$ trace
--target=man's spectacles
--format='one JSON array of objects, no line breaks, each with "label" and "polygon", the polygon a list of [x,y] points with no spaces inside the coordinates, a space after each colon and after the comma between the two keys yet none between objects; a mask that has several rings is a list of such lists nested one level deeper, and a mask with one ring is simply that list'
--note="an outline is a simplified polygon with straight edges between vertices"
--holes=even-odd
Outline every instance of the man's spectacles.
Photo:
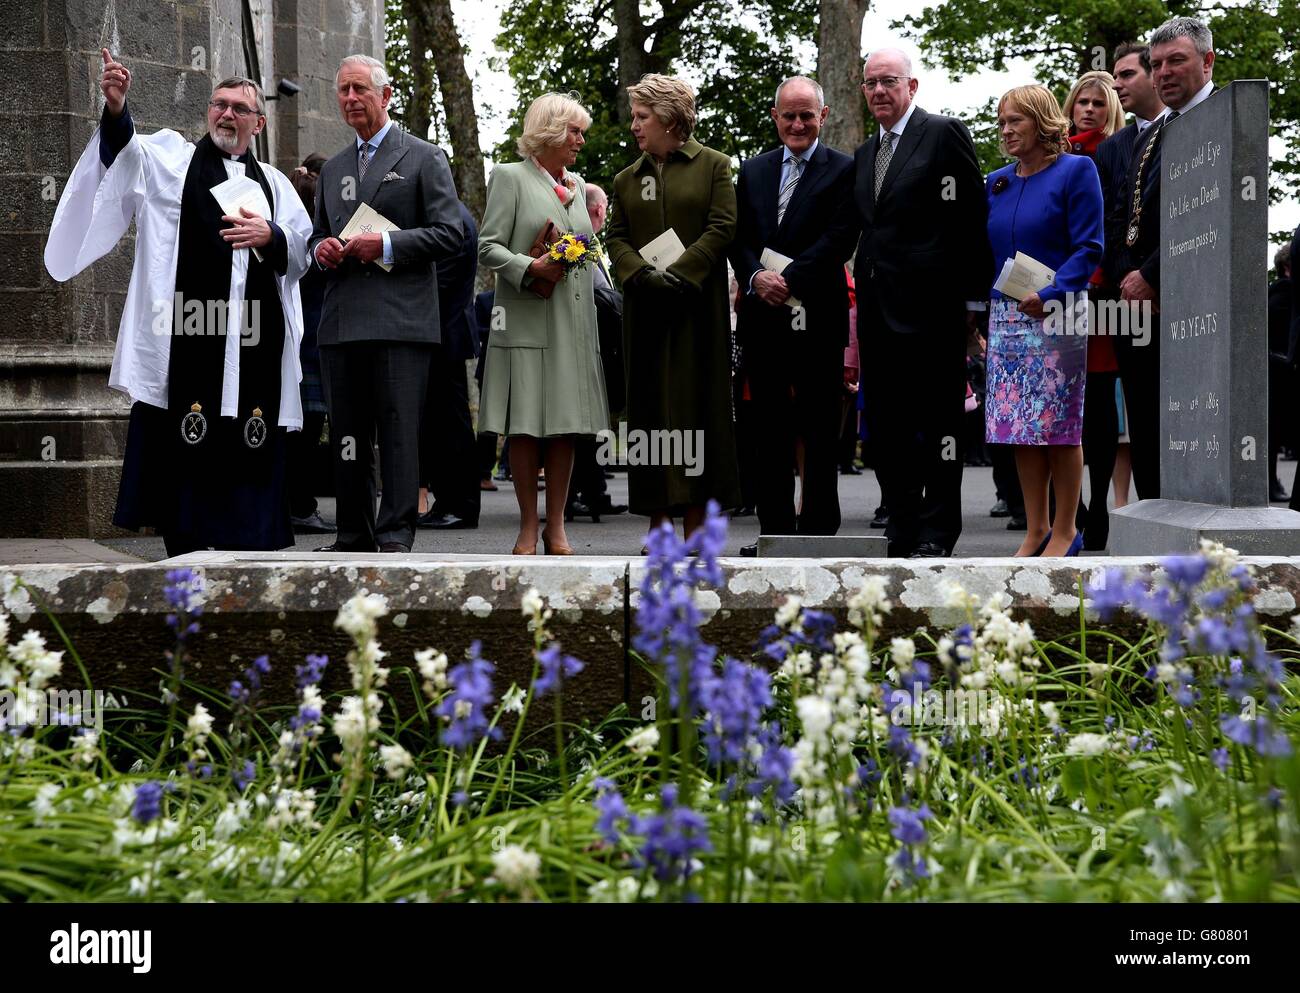
[{"label": "man's spectacles", "polygon": [[884,77],[864,79],[864,88],[868,91],[872,91],[879,87],[889,90],[894,89],[901,81],[911,78],[904,76],[884,76]]},{"label": "man's spectacles", "polygon": [[257,112],[256,108],[251,108],[242,104],[231,104],[224,101],[209,101],[209,107],[217,112],[221,116],[228,110],[234,113],[237,117],[242,118],[246,117]]}]

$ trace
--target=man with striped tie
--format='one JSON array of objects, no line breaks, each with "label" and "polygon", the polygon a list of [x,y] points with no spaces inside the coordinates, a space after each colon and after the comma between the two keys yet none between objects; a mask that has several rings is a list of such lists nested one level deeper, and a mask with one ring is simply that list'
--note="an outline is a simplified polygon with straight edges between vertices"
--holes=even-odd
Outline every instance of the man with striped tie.
[{"label": "man with striped tie", "polygon": [[871,53],[864,66],[863,94],[879,128],[855,152],[855,201],[862,234],[853,268],[858,306],[857,325],[868,419],[888,523],[890,557],[942,557],[950,555],[961,531],[962,440],[966,375],[967,332],[974,329],[974,312],[985,309],[994,273],[987,233],[987,197],[973,142],[964,124],[954,118],[928,113],[912,101],[918,86],[908,56],[892,48]]},{"label": "man with striped tie", "polygon": [[[834,535],[840,526],[836,441],[845,373],[844,350],[848,342],[849,303],[844,266],[857,235],[852,201],[853,159],[818,140],[828,112],[820,85],[806,77],[792,77],[779,84],[771,112],[782,146],[744,162],[738,179],[738,227],[729,258],[744,293],[736,325],[758,438],[757,509],[761,533]],[[797,443],[803,447],[801,507],[797,512],[794,491]],[[756,546],[747,546],[741,553],[756,554]]]},{"label": "man with striped tie", "polygon": [[[441,341],[436,264],[450,258],[461,246],[464,232],[449,164],[442,150],[394,126],[386,113],[393,92],[383,63],[367,55],[345,57],[336,76],[336,94],[343,119],[357,136],[323,166],[319,179],[310,256],[327,274],[318,337],[334,459],[337,500],[337,541],[319,551],[362,552],[403,552],[411,550],[418,514],[420,430],[435,344]],[[398,230],[361,232],[343,242],[340,236],[362,203],[368,205]],[[376,519],[373,438],[378,439],[382,497]]]}]

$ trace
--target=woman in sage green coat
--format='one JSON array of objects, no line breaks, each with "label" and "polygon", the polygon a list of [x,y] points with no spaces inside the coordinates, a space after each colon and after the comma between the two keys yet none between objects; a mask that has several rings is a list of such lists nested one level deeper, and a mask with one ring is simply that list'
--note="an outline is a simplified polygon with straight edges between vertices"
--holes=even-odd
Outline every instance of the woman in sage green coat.
[{"label": "woman in sage green coat", "polygon": [[[651,528],[682,515],[687,536],[703,522],[706,502],[713,498],[725,509],[741,503],[731,402],[730,329],[726,251],[735,234],[737,211],[729,158],[689,137],[695,121],[694,94],[686,83],[672,77],[650,74],[628,89],[632,106],[632,131],[643,154],[614,178],[607,252],[624,289],[624,348],[627,382],[629,504],[632,512],[651,516]],[[671,228],[685,248],[684,254],[661,272],[641,255],[641,249]]]},{"label": "woman in sage green coat", "polygon": [[[535,100],[526,113],[519,148],[523,161],[495,166],[489,178],[487,201],[479,236],[479,261],[496,274],[494,307],[480,401],[479,430],[509,435],[511,472],[520,510],[520,528],[514,554],[535,554],[538,537],[537,472],[543,448],[546,481],[547,529],[541,536],[547,554],[573,554],[564,532],[564,513],[574,460],[574,437],[608,429],[607,403],[599,350],[591,266],[565,274],[560,263],[530,257],[529,250],[548,220],[555,224],[557,237],[566,233],[594,236],[585,204],[585,183],[565,167],[574,164],[592,118],[576,101],[558,94],[547,94]],[[538,279],[556,283],[549,299],[542,299],[529,288]]]}]

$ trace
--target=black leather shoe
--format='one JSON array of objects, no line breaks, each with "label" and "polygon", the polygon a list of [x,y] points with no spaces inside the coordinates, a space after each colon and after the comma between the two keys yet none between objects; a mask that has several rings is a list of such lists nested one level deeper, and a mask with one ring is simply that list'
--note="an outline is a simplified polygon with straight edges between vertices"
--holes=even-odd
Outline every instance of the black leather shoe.
[{"label": "black leather shoe", "polygon": [[730,512],[731,518],[753,516],[756,512],[756,508],[752,505],[744,505]]},{"label": "black leather shoe", "polygon": [[742,546],[739,551],[741,557],[758,557],[758,544],[756,543]]},{"label": "black leather shoe", "polygon": [[887,527],[889,522],[889,515],[885,508],[877,507],[869,526],[873,529],[883,529]]},{"label": "black leather shoe", "polygon": [[927,558],[937,558],[948,557],[948,553],[946,549],[939,545],[933,542],[922,542],[916,547],[908,557],[912,559]]},{"label": "black leather shoe", "polygon": [[1005,500],[999,499],[989,511],[990,518],[1005,518],[1011,516],[1011,512],[1009,507]]},{"label": "black leather shoe", "polygon": [[1023,515],[1015,515],[1013,514],[1008,522],[1006,529],[1009,531],[1027,531],[1027,518]]},{"label": "black leather shoe", "polygon": [[331,544],[313,549],[317,552],[345,553],[356,554],[368,554],[374,551],[374,549],[363,549],[345,546],[336,542]]},{"label": "black leather shoe", "polygon": [[380,545],[379,551],[382,553],[409,553],[410,549],[406,545],[396,542],[385,542]]},{"label": "black leather shoe", "polygon": [[318,511],[314,511],[310,516],[302,518],[291,516],[291,522],[294,532],[298,534],[319,534],[334,533],[336,529],[335,523],[324,520]]},{"label": "black leather shoe", "polygon": [[434,515],[431,510],[417,519],[417,527],[440,530],[477,529],[478,521],[471,521],[450,513]]}]

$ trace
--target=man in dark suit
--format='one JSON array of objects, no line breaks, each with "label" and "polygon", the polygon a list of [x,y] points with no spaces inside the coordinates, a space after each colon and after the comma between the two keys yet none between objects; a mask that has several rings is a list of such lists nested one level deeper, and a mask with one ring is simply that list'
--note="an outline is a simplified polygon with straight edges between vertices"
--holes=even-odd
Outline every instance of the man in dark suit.
[{"label": "man in dark suit", "polygon": [[[593,269],[593,286],[597,317],[598,341],[611,421],[625,407],[626,397],[622,351],[623,305],[622,294],[614,287],[608,264],[601,247],[601,258]],[[598,463],[599,442],[595,436],[583,436],[575,441],[575,463],[565,521],[588,515],[598,524],[601,514],[614,515],[626,512],[628,506],[614,503],[608,493],[604,467]],[[590,222],[597,237],[604,228],[608,212],[608,194],[599,186],[588,182],[585,188],[585,199]]]},{"label": "man in dark suit", "polygon": [[[760,447],[757,452],[757,511],[761,534],[836,534],[841,521],[838,493],[837,442],[845,348],[848,343],[849,303],[844,267],[856,236],[852,207],[853,160],[819,141],[819,133],[828,113],[820,85],[804,77],[792,77],[778,87],[771,113],[782,145],[745,162],[738,173],[738,231],[729,256],[742,292],[737,331]],[[797,440],[804,446],[802,512],[796,515],[793,483]],[[765,249],[789,259],[779,271],[763,260]],[[757,545],[742,549],[742,554],[757,554]]]},{"label": "man in dark suit", "polygon": [[[358,137],[322,167],[309,254],[328,275],[318,335],[336,465],[337,541],[321,551],[410,551],[418,512],[420,422],[428,386],[433,346],[441,339],[435,265],[460,247],[463,233],[454,185],[444,152],[394,127],[386,112],[393,91],[382,63],[366,55],[345,57],[335,79],[341,115]],[[354,234],[344,246],[339,236],[364,202],[399,230]],[[378,436],[383,498],[376,521],[373,439]]]},{"label": "man in dark suit", "polygon": [[880,130],[856,150],[854,199],[861,230],[854,270],[858,304],[858,332],[870,430],[876,440],[883,501],[889,512],[887,531],[890,557],[940,557],[950,555],[961,531],[962,436],[968,335],[975,330],[974,314],[985,307],[994,274],[987,234],[987,203],[982,176],[970,134],[959,120],[926,112],[912,101],[918,85],[906,54],[888,49],[872,53],[864,67],[863,93]]},{"label": "man in dark suit", "polygon": [[[1112,263],[1122,299],[1159,311],[1161,245],[1160,240],[1161,139],[1165,127],[1207,98],[1213,90],[1212,71],[1214,56],[1210,31],[1195,18],[1177,17],[1166,22],[1151,34],[1149,57],[1157,93],[1166,107],[1136,143],[1122,189],[1125,222]],[[1133,479],[1140,499],[1154,499],[1160,496],[1160,396],[1159,333],[1140,337],[1117,336],[1117,353],[1129,420]],[[1145,325],[1154,328],[1154,317]]]},{"label": "man in dark suit", "polygon": [[[475,438],[469,406],[467,362],[478,356],[478,335],[473,316],[474,288],[478,263],[478,231],[473,215],[458,201],[459,215],[465,232],[457,252],[437,265],[437,276],[441,342],[434,346],[420,444],[421,506],[420,527],[440,530],[477,529],[481,500]],[[434,505],[424,509],[431,493]]]},{"label": "man in dark suit", "polygon": [[1125,112],[1134,114],[1134,120],[1098,145],[1094,159],[1102,186],[1105,214],[1103,268],[1109,285],[1115,288],[1127,273],[1114,271],[1124,244],[1128,210],[1123,195],[1134,149],[1153,122],[1165,109],[1156,90],[1152,76],[1148,45],[1125,43],[1116,48],[1113,56],[1115,91]]}]

